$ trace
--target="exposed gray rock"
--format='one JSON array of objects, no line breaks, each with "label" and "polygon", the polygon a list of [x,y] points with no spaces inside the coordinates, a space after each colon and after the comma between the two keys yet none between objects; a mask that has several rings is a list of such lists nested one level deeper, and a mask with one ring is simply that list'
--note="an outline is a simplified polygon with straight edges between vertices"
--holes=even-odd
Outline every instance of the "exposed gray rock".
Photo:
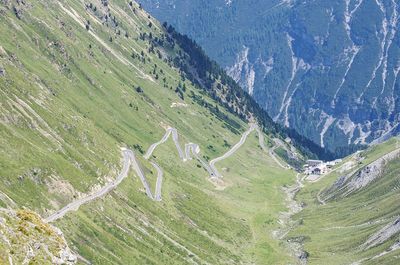
[{"label": "exposed gray rock", "polygon": [[333,185],[335,188],[339,188],[342,187],[345,182],[346,178],[346,176],[340,176],[335,182]]},{"label": "exposed gray rock", "polygon": [[[2,240],[2,246],[6,253],[10,253],[8,258],[13,260],[13,264],[28,264],[35,259],[51,261],[52,264],[63,264],[72,265],[77,263],[77,256],[72,252],[61,230],[47,223],[36,213],[26,209],[19,210],[15,211],[10,209],[0,208],[0,240]],[[24,229],[19,229],[24,226]]]},{"label": "exposed gray rock", "polygon": [[362,246],[363,249],[369,249],[385,242],[389,239],[396,234],[400,233],[400,217],[399,217],[381,229],[376,233],[371,236]]},{"label": "exposed gray rock", "polygon": [[378,177],[380,176],[383,171],[385,165],[389,162],[397,158],[399,158],[400,154],[400,149],[397,149],[389,153],[376,160],[362,169],[356,173],[355,177],[352,177],[350,181],[346,185],[347,193],[346,191],[345,196],[364,187],[368,185]]},{"label": "exposed gray rock", "polygon": [[253,96],[256,101],[277,121],[284,125],[295,129],[315,142],[333,151],[339,147],[346,147],[353,144],[379,143],[400,132],[400,103],[399,96],[400,72],[399,33],[400,5],[398,0],[373,1],[353,0],[308,1],[292,0],[271,1],[255,0],[250,4],[246,1],[208,1],[206,6],[202,0],[170,0],[166,1],[154,0],[142,0],[143,7],[160,20],[165,21],[172,25],[180,32],[188,35],[203,47],[206,53],[228,70],[228,74]]},{"label": "exposed gray rock", "polygon": [[324,192],[324,200],[328,200],[336,196],[345,197],[369,185],[378,178],[383,175],[385,165],[391,161],[400,157],[400,149],[396,149],[367,165],[359,170],[352,171],[349,174],[340,176],[331,187]]}]

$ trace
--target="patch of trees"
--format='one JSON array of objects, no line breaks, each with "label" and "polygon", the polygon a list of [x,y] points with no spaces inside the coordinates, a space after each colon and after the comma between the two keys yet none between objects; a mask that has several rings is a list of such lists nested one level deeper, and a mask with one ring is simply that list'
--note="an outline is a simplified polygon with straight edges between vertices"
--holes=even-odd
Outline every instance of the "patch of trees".
[{"label": "patch of trees", "polygon": [[180,83],[176,88],[175,91],[175,93],[177,93],[179,97],[183,100],[184,100],[184,91]]},{"label": "patch of trees", "polygon": [[136,92],[141,93],[143,93],[143,89],[139,86],[138,86],[135,88]]},{"label": "patch of trees", "polygon": [[142,146],[138,144],[134,144],[136,145],[133,145],[134,150],[136,150],[140,152],[142,154],[144,154],[144,151]]},{"label": "patch of trees", "polygon": [[164,22],[163,26],[168,34],[165,38],[164,46],[172,49],[176,43],[182,50],[178,50],[178,55],[173,60],[173,64],[181,70],[190,81],[202,89],[211,97],[225,107],[231,112],[239,116],[241,119],[246,120],[252,115],[262,127],[265,132],[283,138],[290,137],[294,146],[302,152],[306,156],[312,158],[318,158],[326,160],[331,160],[347,152],[333,153],[321,147],[309,139],[301,135],[295,130],[286,128],[274,122],[264,109],[262,109],[254,99],[246,92],[214,61],[209,58],[198,44],[187,36],[179,33],[170,25]]},{"label": "patch of trees", "polygon": [[189,96],[192,100],[201,106],[202,106],[206,108],[219,120],[225,124],[226,128],[227,128],[232,132],[235,134],[240,134],[239,130],[240,128],[240,124],[238,123],[223,112],[219,110],[219,109],[218,105],[213,106],[215,105],[209,103],[205,100],[203,98],[201,95],[197,95],[192,90]]}]

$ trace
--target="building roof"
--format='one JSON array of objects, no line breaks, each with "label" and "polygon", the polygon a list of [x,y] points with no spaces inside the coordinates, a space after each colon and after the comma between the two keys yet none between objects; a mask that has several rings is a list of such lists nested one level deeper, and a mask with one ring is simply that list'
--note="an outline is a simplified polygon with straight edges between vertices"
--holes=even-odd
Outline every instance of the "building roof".
[{"label": "building roof", "polygon": [[320,163],[324,162],[321,160],[307,160],[307,162],[311,162]]}]

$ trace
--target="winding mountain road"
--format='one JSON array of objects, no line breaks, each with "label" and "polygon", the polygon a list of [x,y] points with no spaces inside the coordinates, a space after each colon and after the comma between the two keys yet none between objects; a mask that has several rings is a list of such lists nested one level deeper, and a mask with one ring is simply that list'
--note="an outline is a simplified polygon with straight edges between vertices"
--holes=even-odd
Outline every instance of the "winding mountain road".
[{"label": "winding mountain road", "polygon": [[229,150],[224,154],[223,155],[212,160],[209,163],[212,170],[215,174],[214,178],[221,178],[222,176],[218,171],[216,167],[215,166],[216,163],[225,159],[226,159],[234,154],[245,142],[250,133],[256,129],[257,127],[258,126],[254,124],[250,124],[250,128],[245,132],[243,134],[241,138],[238,143],[237,143]]},{"label": "winding mountain road", "polygon": [[[107,184],[99,190],[87,196],[72,202],[67,205],[46,218],[45,219],[46,222],[53,222],[61,218],[71,211],[77,211],[81,205],[104,196],[119,185],[128,175],[130,167],[132,166],[142,183],[146,194],[151,200],[158,201],[162,201],[161,190],[162,192],[163,175],[163,171],[159,165],[153,161],[150,162],[157,172],[157,178],[154,196],[151,191],[150,186],[140,165],[133,151],[122,147],[123,161],[123,167],[120,173],[115,180]],[[176,129],[171,127],[167,128],[165,133],[161,140],[151,145],[144,156],[146,160],[150,159],[155,149],[161,144],[165,143],[171,134],[180,158],[184,162],[194,158],[198,160],[207,171],[211,179],[220,178],[222,177],[215,166],[216,163],[225,159],[233,155],[245,142],[252,131],[257,130],[259,137],[259,143],[263,150],[267,150],[264,144],[264,137],[258,126],[255,124],[250,124],[250,128],[244,133],[238,143],[237,143],[223,155],[212,160],[208,164],[200,155],[200,148],[197,144],[191,143],[185,144],[184,153],[179,143],[178,133]],[[286,168],[278,160],[272,155],[275,160],[282,168]]]},{"label": "winding mountain road", "polygon": [[222,177],[215,166],[216,163],[222,160],[226,159],[234,154],[245,142],[250,134],[251,133],[252,133],[255,129],[258,135],[259,143],[259,144],[263,151],[269,154],[280,167],[284,169],[288,169],[291,167],[283,165],[276,156],[274,152],[274,150],[280,146],[280,145],[275,142],[276,144],[274,147],[268,150],[265,145],[264,136],[263,132],[260,129],[257,125],[252,123],[251,125],[250,123],[250,128],[243,134],[239,142],[233,146],[230,150],[223,155],[210,161],[210,167],[212,171],[213,171],[215,175],[211,177],[218,178]]},{"label": "winding mountain road", "polygon": [[179,143],[179,139],[177,130],[175,128],[169,127],[168,127],[165,134],[164,135],[161,140],[151,145],[144,156],[144,157],[147,161],[151,156],[155,149],[156,148],[160,145],[166,142],[171,134],[180,158],[181,159],[184,161],[186,161],[186,157],[185,157],[181,147]]},{"label": "winding mountain road", "polygon": [[157,179],[155,191],[154,198],[155,201],[160,201],[162,200],[161,196],[161,192],[163,177],[163,172],[159,165],[154,162],[151,162],[151,163],[155,169],[156,167],[157,173]]},{"label": "winding mountain road", "polygon": [[278,164],[283,168],[288,169],[292,168],[287,164],[288,165],[284,165],[278,158],[278,156],[275,152],[276,149],[280,147],[281,147],[286,150],[286,151],[289,155],[290,152],[281,140],[275,138],[273,140],[275,144],[270,150],[270,154],[276,162]]},{"label": "winding mountain road", "polygon": [[[166,142],[172,134],[172,139],[176,147],[179,156],[182,161],[185,162],[192,159],[191,153],[199,161],[208,172],[210,176],[214,176],[214,173],[206,162],[199,156],[200,148],[197,144],[191,143],[185,145],[185,151],[184,153],[179,142],[179,138],[178,134],[177,129],[171,127],[167,127],[166,131],[161,140],[151,145],[144,156],[145,160],[149,160],[153,153],[156,148],[160,145]],[[144,175],[139,166],[138,166],[137,170],[140,177],[145,188],[147,194],[150,199],[157,201],[162,201],[161,191],[163,179],[163,171],[159,165],[152,161],[151,162],[152,166],[157,169],[157,179],[155,192],[154,196],[152,195],[148,184]]]},{"label": "winding mountain road", "polygon": [[132,158],[133,166],[133,167],[136,172],[136,173],[139,177],[145,190],[146,195],[151,199],[153,200],[154,198],[150,188],[149,184],[146,179],[145,175],[137,160],[135,156],[133,154],[133,160]]},{"label": "winding mountain road", "polygon": [[66,214],[71,211],[77,211],[81,205],[85,204],[93,200],[104,196],[119,185],[122,181],[124,179],[127,177],[131,163],[134,158],[134,155],[132,151],[127,149],[122,149],[124,163],[123,161],[123,167],[121,172],[114,181],[109,183],[98,191],[85,197],[72,202],[56,212],[45,219],[46,222],[53,222],[61,218]]},{"label": "winding mountain road", "polygon": [[276,153],[273,151],[279,147],[278,143],[277,145],[275,140],[275,144],[272,148],[268,150],[265,145],[264,135],[258,126],[257,128],[256,128],[259,138],[259,144],[263,150],[264,152],[269,153],[269,154],[280,167],[284,169],[290,169],[290,167],[282,164],[277,157]]},{"label": "winding mountain road", "polygon": [[191,143],[185,145],[185,153],[187,160],[191,160],[192,158],[191,153],[193,156],[193,157],[197,159],[202,165],[206,170],[211,178],[215,177],[215,173],[208,163],[200,156],[200,148],[197,144]]}]

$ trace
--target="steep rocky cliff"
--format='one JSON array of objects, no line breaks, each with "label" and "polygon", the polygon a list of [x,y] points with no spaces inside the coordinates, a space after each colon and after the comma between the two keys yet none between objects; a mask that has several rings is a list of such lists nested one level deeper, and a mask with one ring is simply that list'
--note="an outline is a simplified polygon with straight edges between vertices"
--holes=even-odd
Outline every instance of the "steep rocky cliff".
[{"label": "steep rocky cliff", "polygon": [[315,142],[332,150],[351,145],[364,144],[386,139],[399,131],[399,90],[398,75],[400,71],[400,40],[397,31],[399,19],[400,4],[394,0],[339,0],[327,1],[291,0],[286,1],[268,0],[235,1],[215,0],[211,1],[197,0],[188,2],[181,0],[143,0],[143,6],[161,20],[171,23],[179,30],[191,36],[201,44],[209,55],[225,67],[230,75],[242,85],[273,118],[286,126],[292,127],[309,137]]}]

